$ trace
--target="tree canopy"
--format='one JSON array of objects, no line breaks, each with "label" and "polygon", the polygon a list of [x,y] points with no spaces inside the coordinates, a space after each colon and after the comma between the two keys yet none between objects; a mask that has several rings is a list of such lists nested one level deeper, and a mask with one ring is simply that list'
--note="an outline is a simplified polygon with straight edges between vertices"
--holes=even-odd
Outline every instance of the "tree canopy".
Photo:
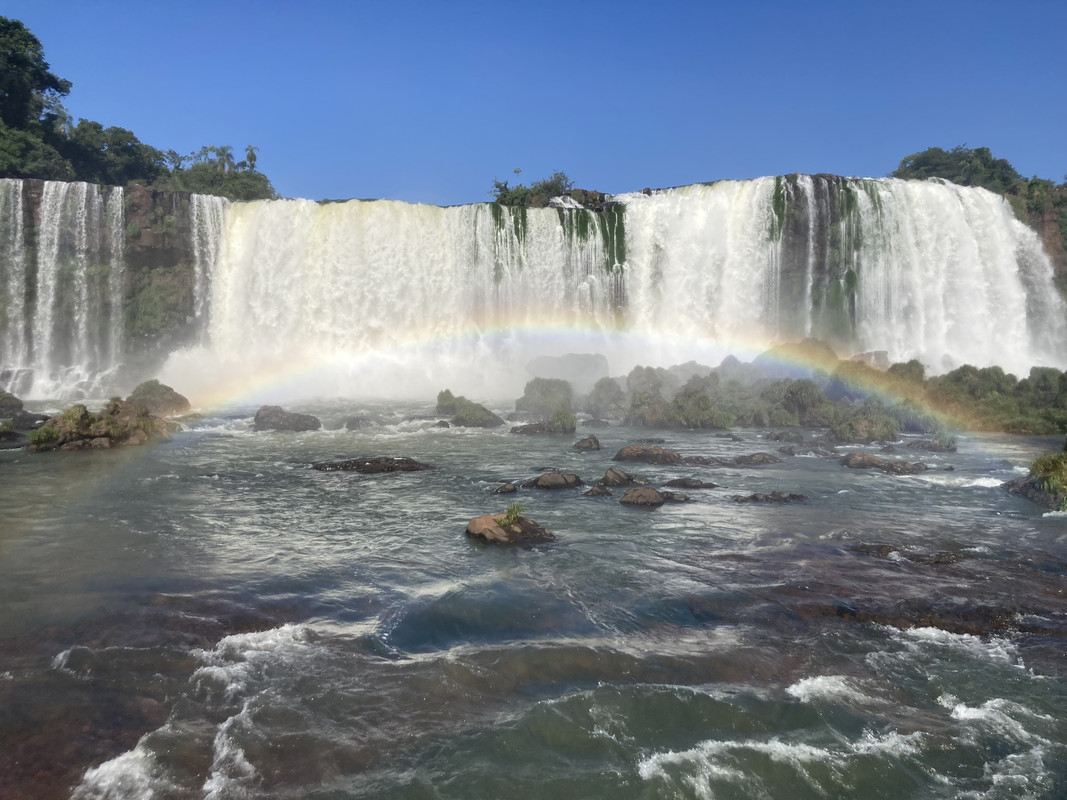
[{"label": "tree canopy", "polygon": [[983,147],[969,149],[964,145],[959,145],[948,151],[935,147],[905,157],[890,177],[906,179],[942,178],[958,185],[982,187],[1003,194],[1023,178],[1006,159],[995,159],[989,148]]},{"label": "tree canopy", "polygon": [[[555,171],[547,178],[535,182],[528,186],[522,183],[510,188],[507,181],[494,180],[492,188],[489,193],[493,196],[494,201],[503,205],[528,207],[532,205],[545,205],[551,198],[559,196],[572,189],[574,185],[568,176],[561,171]],[[516,169],[514,173],[519,174],[522,170]]]},{"label": "tree canopy", "polygon": [[143,184],[166,190],[221,195],[238,201],[275,197],[276,193],[268,178],[256,170],[258,147],[246,146],[246,159],[236,163],[232,146],[209,146],[183,157],[172,151],[165,152],[140,141],[132,131],[81,118],[76,123],[59,100],[70,93],[72,83],[51,73],[41,42],[19,21],[0,16],[0,177],[76,180],[109,185]]}]

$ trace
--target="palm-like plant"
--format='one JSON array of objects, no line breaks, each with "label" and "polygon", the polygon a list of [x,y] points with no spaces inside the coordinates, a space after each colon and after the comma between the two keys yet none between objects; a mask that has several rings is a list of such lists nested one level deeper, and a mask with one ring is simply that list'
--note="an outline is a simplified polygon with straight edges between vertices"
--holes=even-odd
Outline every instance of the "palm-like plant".
[{"label": "palm-like plant", "polygon": [[252,145],[247,145],[245,150],[246,156],[246,161],[250,170],[255,172],[257,158],[256,154],[260,148]]}]

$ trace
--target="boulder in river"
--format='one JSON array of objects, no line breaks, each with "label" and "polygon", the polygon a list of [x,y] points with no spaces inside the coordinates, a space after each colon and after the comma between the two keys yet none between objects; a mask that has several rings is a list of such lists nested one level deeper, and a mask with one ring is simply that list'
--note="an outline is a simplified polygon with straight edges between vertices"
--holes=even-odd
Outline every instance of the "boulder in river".
[{"label": "boulder in river", "polygon": [[610,467],[605,474],[597,483],[602,486],[615,487],[630,486],[637,482],[635,478],[624,471],[616,467]]},{"label": "boulder in river", "polygon": [[761,503],[778,503],[799,502],[807,499],[806,495],[795,493],[786,493],[775,490],[768,494],[757,492],[747,496],[738,494],[732,495],[730,498],[736,502],[748,503],[746,502]]},{"label": "boulder in river", "polygon": [[680,478],[669,480],[664,484],[666,487],[690,489],[713,489],[719,486],[712,482],[706,482],[701,479],[691,478]]},{"label": "boulder in river", "polygon": [[37,452],[54,450],[101,449],[119,445],[136,445],[159,439],[165,439],[179,427],[175,424],[150,414],[140,405],[116,399],[110,402],[101,412],[94,414],[83,405],[77,404],[49,419],[29,436],[28,452]]},{"label": "boulder in river", "polygon": [[320,420],[314,416],[286,411],[279,406],[266,405],[260,408],[255,415],[254,424],[254,431],[261,431],[272,430],[279,431],[307,431],[318,430],[322,427]]},{"label": "boulder in river", "polygon": [[632,444],[624,447],[617,452],[613,460],[620,461],[633,461],[657,464],[676,464],[682,462],[682,457],[676,451],[656,445],[644,445]]},{"label": "boulder in river", "polygon": [[397,472],[409,472],[433,469],[432,465],[426,464],[407,457],[387,457],[357,458],[326,462],[317,462],[312,464],[312,468],[321,471],[352,471],[364,474],[375,474]]},{"label": "boulder in river", "polygon": [[595,451],[599,451],[601,448],[598,438],[594,435],[590,434],[573,445],[574,449],[582,452]]},{"label": "boulder in river", "polygon": [[903,461],[884,459],[874,454],[860,451],[856,451],[847,454],[839,460],[841,465],[853,469],[878,469],[892,475],[912,475],[928,470],[927,464],[919,462],[911,463]]},{"label": "boulder in river", "polygon": [[557,471],[550,471],[544,473],[533,479],[522,484],[523,488],[535,488],[545,490],[570,489],[583,485],[583,481],[578,475],[571,473],[565,473]]},{"label": "boulder in river", "polygon": [[553,542],[556,538],[552,532],[530,519],[508,513],[484,515],[470,519],[466,529],[466,535],[488,543],[527,546]]},{"label": "boulder in river", "polygon": [[139,384],[127,398],[127,402],[139,404],[146,408],[150,413],[159,416],[173,416],[183,414],[189,411],[191,407],[190,401],[171,387],[161,383],[156,378]]},{"label": "boulder in river", "polygon": [[655,489],[650,487],[639,486],[629,488],[620,499],[620,504],[647,507],[657,507],[663,505],[665,498],[660,492]]}]

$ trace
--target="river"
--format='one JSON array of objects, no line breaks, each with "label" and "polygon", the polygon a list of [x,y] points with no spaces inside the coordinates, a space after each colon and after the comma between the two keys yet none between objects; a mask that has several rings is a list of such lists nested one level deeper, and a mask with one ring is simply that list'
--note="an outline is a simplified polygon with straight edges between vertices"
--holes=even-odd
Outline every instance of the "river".
[{"label": "river", "polygon": [[[546,467],[575,472],[589,485],[605,473],[619,447],[655,435],[684,455],[729,457],[779,448],[763,431],[663,432],[612,426],[557,438],[435,426],[432,406],[332,402],[292,407],[321,416],[327,429],[308,433],[253,433],[251,407],[192,416],[170,441],[149,447],[65,453],[0,452],[0,796],[10,800],[93,799],[590,798],[1057,798],[1067,796],[1067,515],[1047,513],[997,488],[1062,439],[965,434],[956,453],[925,454],[898,443],[899,456],[931,466],[916,477],[846,469],[834,458],[791,456],[765,467],[623,466],[657,484],[688,475],[720,484],[650,512],[573,490],[493,495],[500,482],[527,480]],[[557,542],[529,549],[482,545],[463,533],[469,518],[514,504],[557,535]],[[373,455],[408,456],[435,466],[426,472],[374,475],[312,470],[315,461]],[[803,493],[806,500],[784,504],[737,503],[731,495],[774,491]],[[592,431],[603,449],[579,453],[572,443]],[[356,432],[337,427],[352,415],[367,423]]]}]

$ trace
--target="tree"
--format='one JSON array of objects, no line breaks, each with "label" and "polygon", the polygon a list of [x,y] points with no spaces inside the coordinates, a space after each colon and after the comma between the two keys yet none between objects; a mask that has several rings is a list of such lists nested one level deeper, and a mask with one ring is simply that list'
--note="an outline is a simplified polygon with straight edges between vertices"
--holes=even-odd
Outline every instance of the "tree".
[{"label": "tree", "polygon": [[969,149],[964,145],[959,145],[948,151],[935,147],[905,157],[890,177],[906,179],[918,179],[941,178],[963,186],[977,186],[1002,194],[1023,178],[1007,160],[994,158],[990,150],[984,147]]},{"label": "tree", "polygon": [[25,129],[30,123],[40,119],[48,99],[69,94],[71,83],[53,74],[44,58],[43,48],[40,41],[19,21],[0,16],[0,119],[8,128]]},{"label": "tree", "polygon": [[[537,206],[545,206],[550,199],[564,194],[573,188],[573,183],[566,174],[561,171],[556,171],[550,177],[535,182],[528,187],[522,183],[510,188],[507,181],[493,180],[493,187],[489,192],[496,202],[503,205],[528,207],[532,205]],[[520,169],[513,170],[516,175],[522,173]]]},{"label": "tree", "polygon": [[257,158],[257,154],[260,148],[252,145],[247,145],[245,149],[246,157],[246,161],[250,170],[255,171]]}]

